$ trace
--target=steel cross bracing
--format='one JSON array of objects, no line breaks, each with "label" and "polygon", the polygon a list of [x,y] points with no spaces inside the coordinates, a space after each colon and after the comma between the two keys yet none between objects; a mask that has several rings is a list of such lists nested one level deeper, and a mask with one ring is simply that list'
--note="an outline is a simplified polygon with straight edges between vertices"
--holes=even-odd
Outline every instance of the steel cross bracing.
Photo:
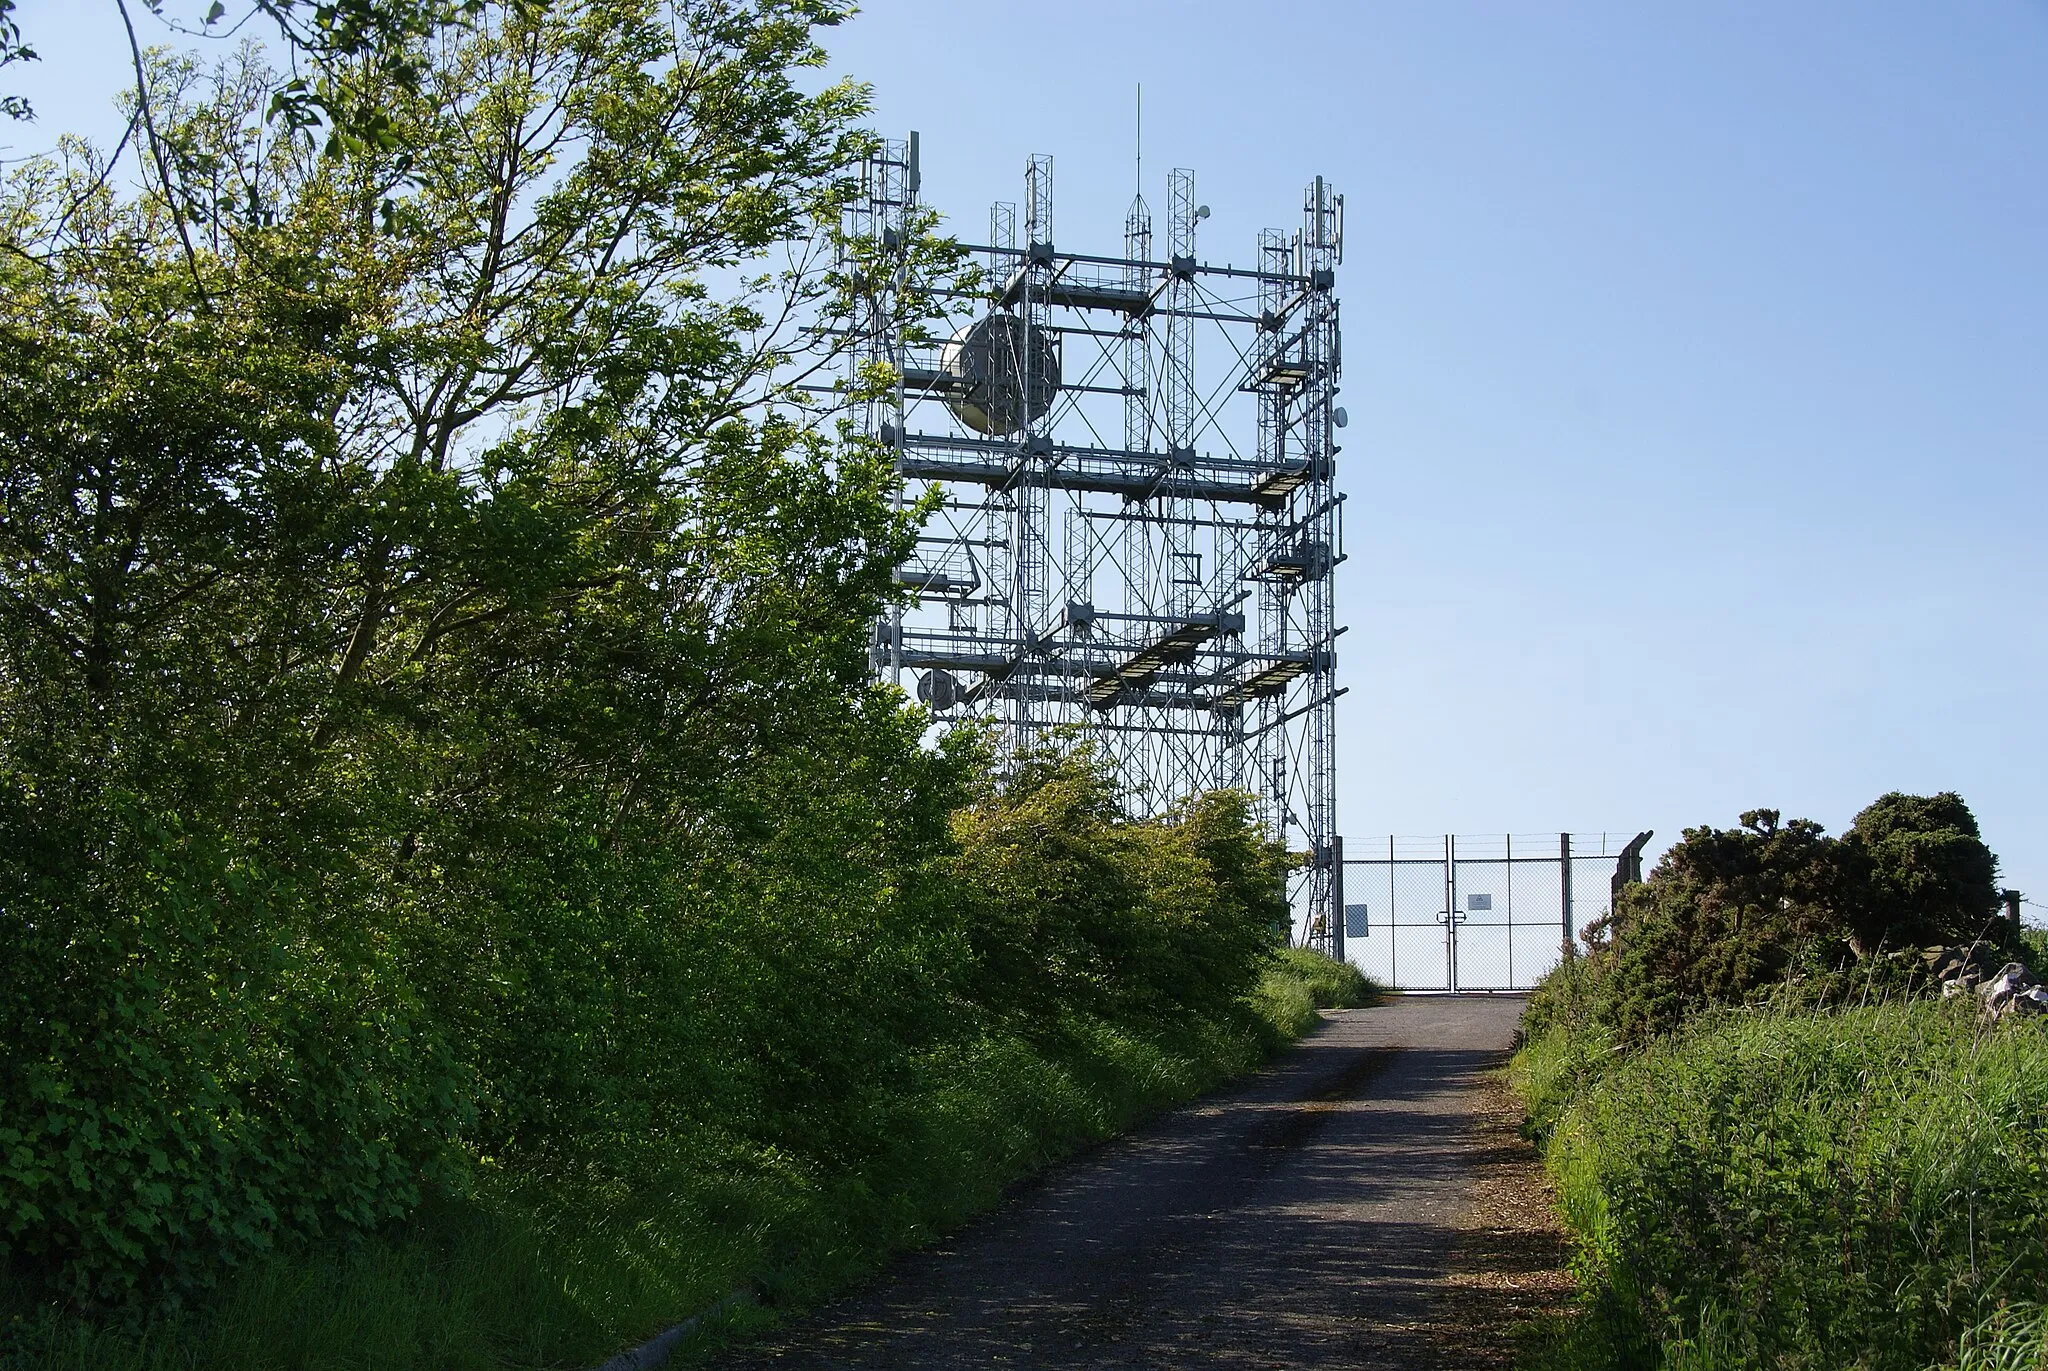
[{"label": "steel cross bracing", "polygon": [[875,627],[874,666],[948,718],[985,717],[1012,755],[1057,729],[1085,730],[1114,761],[1132,809],[1157,814],[1195,791],[1232,786],[1254,792],[1271,831],[1304,857],[1293,902],[1300,936],[1322,942],[1336,926],[1334,569],[1343,558],[1335,460],[1340,353],[1335,271],[1341,259],[1342,201],[1318,178],[1308,190],[1300,229],[1261,233],[1250,268],[1201,261],[1193,173],[1170,173],[1164,255],[1155,254],[1152,213],[1141,195],[1129,206],[1121,254],[1080,254],[1055,247],[1051,158],[1030,157],[1019,206],[993,206],[987,243],[972,247],[985,271],[964,328],[949,341],[918,343],[895,299],[904,277],[886,265],[906,236],[918,198],[916,135],[874,153],[846,227],[867,252],[866,293],[855,323],[850,378],[882,363],[901,381],[860,413],[866,434],[888,445],[912,495],[939,488],[939,504],[898,578],[915,601]]}]

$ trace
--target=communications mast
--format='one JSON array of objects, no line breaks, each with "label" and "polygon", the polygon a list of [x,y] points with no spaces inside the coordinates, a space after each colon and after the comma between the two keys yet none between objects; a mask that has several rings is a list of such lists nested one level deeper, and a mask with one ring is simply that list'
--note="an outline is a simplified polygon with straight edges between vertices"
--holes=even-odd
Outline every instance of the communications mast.
[{"label": "communications mast", "polygon": [[1112,759],[1132,810],[1155,814],[1195,791],[1229,786],[1256,794],[1267,830],[1304,858],[1292,897],[1298,939],[1326,944],[1339,936],[1335,787],[1334,570],[1343,557],[1335,460],[1345,416],[1335,401],[1341,361],[1336,271],[1342,259],[1343,201],[1319,176],[1306,190],[1300,228],[1260,232],[1252,266],[1217,265],[1198,254],[1197,227],[1209,216],[1186,169],[1169,173],[1163,236],[1142,194],[1130,204],[1121,251],[1077,252],[1055,243],[1051,158],[1029,157],[1020,202],[993,205],[985,242],[969,247],[985,270],[965,324],[949,338],[921,343],[905,316],[903,255],[920,193],[917,136],[877,146],[845,225],[862,256],[849,381],[889,368],[898,385],[859,410],[865,434],[888,447],[912,494],[935,489],[939,505],[897,578],[914,599],[874,626],[872,665],[947,719],[990,719],[1008,755],[1061,728],[1085,730]]}]

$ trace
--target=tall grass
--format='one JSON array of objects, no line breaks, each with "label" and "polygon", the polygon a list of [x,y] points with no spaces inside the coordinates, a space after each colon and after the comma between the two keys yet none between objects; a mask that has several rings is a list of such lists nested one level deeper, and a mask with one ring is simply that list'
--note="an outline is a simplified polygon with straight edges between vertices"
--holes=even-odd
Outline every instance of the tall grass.
[{"label": "tall grass", "polygon": [[434,1205],[387,1238],[280,1259],[242,1273],[211,1302],[140,1325],[108,1326],[26,1311],[0,1329],[0,1367],[60,1371],[170,1371],[196,1367],[394,1371],[585,1367],[740,1288],[757,1295],[759,1308],[738,1310],[692,1349],[698,1355],[847,1286],[896,1250],[925,1243],[996,1203],[1017,1180],[1245,1070],[1317,1022],[1316,1007],[1363,1003],[1373,988],[1353,970],[1311,953],[1288,951],[1273,961],[1237,1021],[1151,1036],[1079,1015],[1048,1037],[987,1036],[928,1055],[886,1121],[896,1145],[856,1173],[833,1176],[813,1165],[709,1135],[678,1155],[666,1182],[620,1194],[502,1179],[463,1203]]},{"label": "tall grass", "polygon": [[2022,1304],[2003,1308],[1963,1336],[1959,1358],[1951,1371],[2048,1371],[2048,1305]]},{"label": "tall grass", "polygon": [[1282,948],[1271,966],[1264,971],[1251,996],[1261,1022],[1269,1026],[1276,1042],[1296,1038],[1317,1024],[1319,1010],[1355,1007],[1370,1004],[1380,989],[1351,962],[1337,960],[1305,948]]},{"label": "tall grass", "polygon": [[[1910,1001],[1827,1013],[1747,1012],[1708,1016],[1675,1037],[1623,1057],[1591,1025],[1561,1014],[1519,1053],[1514,1071],[1546,1150],[1568,1224],[1579,1241],[1590,1307],[1571,1329],[1539,1343],[1530,1360],[1542,1366],[1819,1368],[1913,1371],[1954,1358],[1966,1332],[2007,1304],[2048,1298],[2048,1033],[2030,1022],[1985,1029],[1969,1006]],[[1966,1365],[2020,1366],[1973,1349]]]}]

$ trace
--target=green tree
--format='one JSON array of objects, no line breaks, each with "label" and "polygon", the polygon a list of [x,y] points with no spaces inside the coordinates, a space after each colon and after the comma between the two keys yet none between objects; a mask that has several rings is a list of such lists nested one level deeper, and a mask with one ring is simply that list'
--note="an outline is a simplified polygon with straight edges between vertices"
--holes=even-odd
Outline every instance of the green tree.
[{"label": "green tree", "polygon": [[[321,56],[323,78],[373,96],[391,136],[338,146],[268,112],[290,84],[245,47],[219,71],[166,55],[144,61],[154,156],[130,195],[103,154],[74,143],[13,173],[0,216],[0,899],[0,1258],[88,1303],[205,1281],[220,1263],[302,1235],[375,1226],[484,1156],[565,1174],[620,1140],[617,1166],[709,1129],[772,1146],[792,1133],[770,1104],[803,1040],[830,1031],[842,1061],[883,1065],[909,1050],[938,995],[900,969],[950,956],[948,922],[921,903],[966,762],[920,747],[918,719],[865,681],[864,635],[912,534],[885,454],[821,427],[789,402],[801,324],[840,307],[831,261],[841,176],[865,147],[858,87],[801,88],[837,3],[589,1],[471,7],[461,23],[399,34],[417,79],[394,78],[391,51]],[[851,1146],[859,1071],[816,1079],[821,1147]],[[827,983],[813,1013],[777,987]]]},{"label": "green tree", "polygon": [[1113,774],[1097,753],[1049,748],[1021,759],[1009,779],[956,816],[955,878],[967,908],[973,967],[969,996],[975,1003],[1026,1033],[1058,1032],[1063,1015],[1079,1012],[1127,1023],[1158,1025],[1189,1017],[1228,1018],[1272,955],[1275,925],[1285,921],[1285,848],[1260,836],[1249,796],[1237,791],[1198,795],[1157,820],[1131,820],[1121,808]]},{"label": "green tree", "polygon": [[[39,60],[34,48],[25,41],[15,16],[16,0],[0,0],[0,70],[11,65]],[[33,119],[33,110],[24,97],[11,94],[0,94],[0,117],[18,121]]]},{"label": "green tree", "polygon": [[1842,838],[1860,887],[1849,918],[1860,946],[1867,952],[1884,943],[1894,947],[1962,943],[2005,934],[1998,918],[1997,858],[1982,840],[1976,820],[1966,803],[1954,791],[1920,797],[1891,791],[1860,812]]},{"label": "green tree", "polygon": [[[124,23],[135,71],[137,99],[146,107],[149,87],[135,15],[147,12],[170,32],[187,38],[236,36],[260,18],[288,48],[310,60],[313,73],[281,82],[272,94],[268,115],[297,130],[326,125],[330,151],[382,141],[389,127],[384,109],[360,87],[336,80],[337,66],[367,57],[383,80],[410,88],[417,85],[421,69],[415,46],[443,29],[485,12],[484,0],[237,0],[193,0],[183,6],[169,0],[106,0]],[[0,67],[39,60],[14,17],[18,0],[0,0]],[[0,116],[22,121],[34,118],[32,107],[20,95],[0,95]]]}]

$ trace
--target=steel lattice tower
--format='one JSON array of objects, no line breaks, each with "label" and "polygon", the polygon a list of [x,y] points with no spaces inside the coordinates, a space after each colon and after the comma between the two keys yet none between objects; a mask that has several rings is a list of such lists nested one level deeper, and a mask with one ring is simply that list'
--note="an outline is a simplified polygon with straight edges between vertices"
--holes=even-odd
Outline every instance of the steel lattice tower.
[{"label": "steel lattice tower", "polygon": [[947,718],[986,717],[1012,753],[1057,728],[1085,730],[1114,761],[1133,811],[1157,814],[1196,790],[1234,786],[1258,795],[1269,831],[1305,856],[1293,900],[1299,937],[1326,944],[1337,927],[1335,791],[1334,570],[1343,557],[1335,468],[1340,356],[1335,274],[1342,252],[1342,200],[1318,178],[1307,191],[1301,228],[1262,232],[1249,269],[1200,260],[1194,174],[1178,169],[1168,177],[1166,254],[1155,256],[1152,214],[1142,195],[1130,204],[1121,253],[1093,255],[1054,247],[1052,159],[1033,155],[1025,168],[1021,243],[1015,204],[992,207],[987,242],[970,248],[986,270],[970,323],[946,343],[918,343],[903,312],[901,253],[918,200],[917,138],[878,146],[845,227],[864,257],[849,380],[884,366],[899,379],[894,392],[862,406],[864,433],[890,447],[911,492],[935,489],[939,505],[898,577],[916,601],[876,626],[873,665]]}]

